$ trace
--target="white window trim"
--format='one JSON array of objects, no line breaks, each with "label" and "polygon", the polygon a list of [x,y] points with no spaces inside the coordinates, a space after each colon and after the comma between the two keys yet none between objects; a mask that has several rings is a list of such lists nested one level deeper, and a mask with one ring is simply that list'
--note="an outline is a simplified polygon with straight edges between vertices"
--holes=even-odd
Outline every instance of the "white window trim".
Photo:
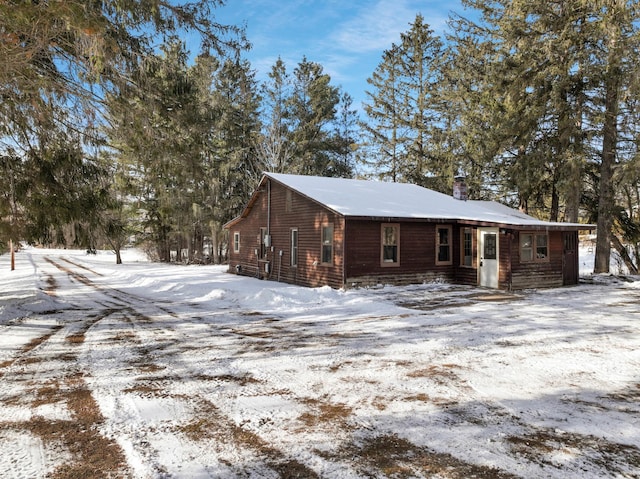
[{"label": "white window trim", "polygon": [[[290,267],[297,267],[298,265],[299,236],[298,228],[291,228],[290,233]],[[296,240],[295,243],[295,248],[294,245],[294,231]]]},{"label": "white window trim", "polygon": [[[474,266],[474,230],[472,227],[462,227],[460,231],[460,266],[466,268],[473,268]],[[465,264],[465,234],[467,231],[470,235],[471,243],[471,261],[469,265]]]},{"label": "white window trim", "polygon": [[234,232],[233,241],[234,253],[239,253],[240,251],[240,232]]},{"label": "white window trim", "polygon": [[[382,223],[380,233],[381,240],[380,253],[380,263],[381,267],[400,267],[400,223]],[[384,261],[384,249],[385,245],[384,240],[384,235],[385,229],[390,227],[396,229],[396,261]]]},{"label": "white window trim", "polygon": [[[330,223],[326,223],[321,225],[321,235],[320,264],[323,266],[333,266],[334,262],[334,242],[335,232],[334,225]],[[331,239],[330,244],[325,244],[324,239],[324,232],[325,228],[331,228]],[[330,246],[331,256],[330,261],[328,262],[323,261],[324,251],[325,246]]]},{"label": "white window trim", "polygon": [[[453,265],[453,255],[452,232],[452,225],[436,225],[435,234],[435,265]],[[445,261],[439,261],[439,252],[440,248],[439,237],[440,239],[439,230],[444,229],[448,230],[448,243],[447,245],[449,249],[449,260]]]},{"label": "white window trim", "polygon": [[[550,252],[549,235],[547,231],[542,232],[540,231],[521,231],[519,234],[519,255],[521,263],[545,263],[550,261]],[[523,257],[522,253],[523,249],[522,238],[525,235],[532,235],[531,254],[532,259],[522,259]],[[538,248],[537,240],[538,236],[542,236],[546,237],[546,247],[547,253],[545,257],[539,258],[537,256],[537,246]]]}]

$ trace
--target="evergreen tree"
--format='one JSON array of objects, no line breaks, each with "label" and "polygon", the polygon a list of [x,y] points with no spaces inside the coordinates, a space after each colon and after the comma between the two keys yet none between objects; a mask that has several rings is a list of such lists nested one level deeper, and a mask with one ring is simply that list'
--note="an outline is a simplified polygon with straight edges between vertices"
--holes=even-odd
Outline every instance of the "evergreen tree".
[{"label": "evergreen tree", "polygon": [[205,176],[211,189],[209,198],[205,208],[212,207],[209,224],[211,232],[214,262],[218,263],[223,259],[222,254],[226,247],[223,225],[234,217],[239,214],[253,192],[260,167],[255,147],[260,129],[259,109],[260,99],[255,74],[251,71],[249,63],[227,60],[217,72],[211,93],[217,120],[213,130],[216,140],[207,153],[214,161],[207,164]]},{"label": "evergreen tree", "polygon": [[335,146],[334,150],[330,155],[330,164],[331,172],[330,176],[347,177],[351,176],[355,166],[355,156],[359,146],[356,139],[359,133],[357,118],[357,113],[353,108],[353,98],[347,93],[342,93],[339,104],[333,136],[335,139]]},{"label": "evergreen tree", "polygon": [[501,132],[495,137],[499,143],[494,164],[498,174],[507,180],[504,185],[517,191],[520,204],[524,209],[535,207],[545,211],[548,219],[558,219],[564,206],[564,218],[574,221],[577,217],[587,163],[592,161],[599,165],[599,183],[597,187],[598,223],[597,272],[609,271],[612,220],[615,216],[614,172],[616,163],[621,161],[620,128],[634,112],[622,109],[623,99],[637,76],[638,7],[635,3],[612,0],[599,5],[585,3],[580,0],[540,2],[471,0],[464,2],[482,12],[481,22],[477,24],[459,19],[463,38],[476,37],[480,46],[475,52],[491,64],[491,68],[483,70],[490,76],[483,87],[496,101],[489,111],[490,127]]},{"label": "evergreen tree", "polygon": [[400,113],[401,95],[399,80],[400,75],[398,63],[398,48],[395,44],[391,49],[384,52],[382,61],[367,81],[373,88],[373,92],[365,92],[371,101],[363,105],[369,120],[361,125],[367,136],[366,146],[369,157],[368,164],[372,167],[380,179],[388,179],[394,182],[402,181],[400,164],[402,164],[404,155],[402,145],[406,142],[401,134],[404,122]]},{"label": "evergreen tree", "polygon": [[291,115],[289,111],[289,100],[291,96],[291,79],[281,58],[278,58],[268,74],[269,79],[261,86],[263,121],[263,131],[257,146],[257,150],[260,161],[266,171],[278,173],[284,173],[288,171],[292,160],[293,148],[289,141],[290,137],[289,119]]},{"label": "evergreen tree", "polygon": [[[597,227],[598,232],[594,272],[599,273],[609,272],[611,245],[613,237],[613,221],[616,210],[616,178],[613,173],[617,163],[623,160],[619,143],[622,128],[621,124],[625,122],[622,105],[625,93],[637,83],[640,40],[640,7],[636,2],[616,1],[605,2],[604,8],[598,10],[599,15],[595,22],[598,41],[598,50],[601,54],[600,78],[603,89],[601,108],[602,116],[602,154],[601,154]],[[637,156],[637,144],[633,155]],[[637,114],[638,110],[627,113]]]},{"label": "evergreen tree", "polygon": [[455,169],[446,156],[441,154],[437,144],[442,138],[442,128],[441,117],[443,105],[439,97],[438,88],[441,84],[443,48],[441,40],[435,36],[421,15],[417,15],[408,32],[401,34],[401,42],[384,53],[383,60],[368,82],[377,90],[367,93],[372,102],[365,105],[365,111],[373,123],[365,128],[369,133],[371,147],[376,149],[377,164],[389,163],[391,167],[388,173],[383,171],[380,176],[388,176],[395,181],[406,181],[442,190],[451,186]]},{"label": "evergreen tree", "polygon": [[[236,54],[246,43],[242,29],[232,26],[224,26],[215,21],[212,11],[223,3],[219,0],[197,0],[189,2],[166,2],[162,0],[139,2],[116,0],[89,2],[83,0],[53,1],[24,0],[0,2],[0,82],[0,156],[18,157],[28,171],[21,179],[21,188],[35,194],[24,197],[21,231],[31,231],[33,236],[47,237],[51,230],[33,231],[37,227],[47,228],[46,212],[35,208],[47,208],[47,200],[39,192],[56,191],[62,183],[66,188],[85,187],[81,182],[73,182],[72,173],[58,170],[69,159],[69,166],[86,173],[91,161],[79,160],[92,145],[104,146],[104,140],[99,133],[104,117],[107,96],[128,95],[136,88],[142,89],[135,95],[145,100],[152,96],[143,92],[146,83],[141,74],[151,69],[144,65],[158,38],[182,30],[196,31],[201,38],[203,50]],[[151,128],[155,128],[159,112],[137,106],[139,112],[150,113],[140,118],[131,118],[131,127],[137,127],[142,139],[149,139]],[[63,222],[75,217],[81,206],[67,205],[72,211],[66,213],[59,208],[53,208],[51,217]],[[57,224],[55,237],[61,239],[69,225]],[[143,145],[144,141],[129,135],[134,147]],[[75,193],[76,198],[90,200],[83,189]],[[154,149],[139,149],[148,158],[152,157]],[[72,198],[74,192],[62,191]],[[62,182],[58,175],[68,176]]]},{"label": "evergreen tree", "polygon": [[40,142],[37,147],[32,147],[24,160],[24,175],[17,186],[22,203],[24,222],[23,239],[47,245],[79,246],[90,247],[93,235],[98,226],[98,212],[104,207],[106,191],[100,186],[106,174],[102,164],[87,156],[80,141],[67,132]]},{"label": "evergreen tree", "polygon": [[258,150],[266,170],[309,175],[350,177],[353,173],[353,164],[347,163],[351,161],[352,151],[347,151],[345,144],[352,150],[355,144],[350,137],[355,121],[355,111],[350,108],[350,96],[341,94],[339,87],[332,86],[330,76],[324,72],[321,65],[303,58],[290,76],[285,65],[280,58],[270,72],[269,79],[261,88],[266,107],[263,113],[264,129]]},{"label": "evergreen tree", "polygon": [[340,99],[339,89],[330,84],[330,76],[324,73],[321,65],[303,58],[294,70],[293,91],[290,99],[291,143],[294,149],[293,156],[295,172],[300,174],[326,176],[331,176],[335,173],[340,174],[333,169],[331,164],[330,155],[336,150],[336,146],[331,135],[331,126],[336,119],[337,109]]},{"label": "evergreen tree", "polygon": [[131,193],[140,201],[139,205],[145,217],[144,230],[155,247],[157,256],[162,261],[171,261],[171,251],[182,252],[185,232],[189,231],[191,206],[196,189],[194,183],[203,179],[198,149],[202,143],[197,133],[204,127],[197,105],[195,87],[187,72],[187,52],[181,42],[173,39],[164,45],[162,56],[148,56],[140,66],[138,74],[139,84],[109,98],[110,124],[107,134],[118,151],[123,170],[132,175]]},{"label": "evergreen tree", "polygon": [[221,262],[226,247],[222,226],[236,215],[249,198],[256,170],[255,138],[259,130],[257,85],[248,63],[205,56],[198,56],[192,66],[188,65],[188,54],[183,43],[174,39],[164,46],[162,56],[148,58],[139,77],[144,80],[144,90],[140,86],[111,99],[112,127],[109,134],[118,148],[120,159],[131,176],[132,194],[139,199],[139,207],[145,218],[143,228],[160,261],[179,261],[200,262],[204,260],[205,239],[210,239],[212,257],[215,262]]},{"label": "evergreen tree", "polygon": [[22,218],[24,201],[24,192],[20,191],[19,186],[23,181],[24,175],[24,163],[14,150],[10,150],[4,155],[0,156],[0,251],[7,249],[7,244],[11,241],[16,245],[20,239],[24,238],[23,233],[24,222]]}]

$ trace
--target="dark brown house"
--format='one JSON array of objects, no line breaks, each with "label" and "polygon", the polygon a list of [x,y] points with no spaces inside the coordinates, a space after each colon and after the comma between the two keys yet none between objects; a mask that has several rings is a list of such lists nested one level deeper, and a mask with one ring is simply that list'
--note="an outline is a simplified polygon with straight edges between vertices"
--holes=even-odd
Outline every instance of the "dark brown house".
[{"label": "dark brown house", "polygon": [[542,221],[495,202],[465,200],[466,194],[459,183],[455,193],[459,199],[414,185],[407,184],[266,173],[241,215],[225,225],[230,239],[229,272],[307,286],[328,285],[335,288],[382,284],[404,284],[438,280],[503,289],[519,289],[578,284],[578,230],[593,229],[592,225],[560,223]]}]

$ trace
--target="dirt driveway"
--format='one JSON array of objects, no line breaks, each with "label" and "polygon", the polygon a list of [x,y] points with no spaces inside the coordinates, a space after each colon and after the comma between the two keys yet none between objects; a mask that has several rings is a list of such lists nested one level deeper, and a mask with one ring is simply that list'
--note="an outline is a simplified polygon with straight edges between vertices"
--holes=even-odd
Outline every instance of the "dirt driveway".
[{"label": "dirt driveway", "polygon": [[[0,355],[0,466],[4,477],[273,478],[433,477],[437,478],[640,477],[640,319],[637,293],[607,286],[607,304],[588,287],[515,296],[464,288],[403,288],[342,295],[332,307],[307,304],[290,313],[283,307],[266,311],[235,282],[212,300],[177,301],[157,290],[148,296],[111,280],[107,270],[73,258],[44,256],[30,259],[38,272],[39,289],[58,307],[15,318],[0,327],[0,335],[14,340]],[[368,300],[389,304],[376,314],[353,304]],[[290,293],[268,291],[269,283],[260,295]]]}]

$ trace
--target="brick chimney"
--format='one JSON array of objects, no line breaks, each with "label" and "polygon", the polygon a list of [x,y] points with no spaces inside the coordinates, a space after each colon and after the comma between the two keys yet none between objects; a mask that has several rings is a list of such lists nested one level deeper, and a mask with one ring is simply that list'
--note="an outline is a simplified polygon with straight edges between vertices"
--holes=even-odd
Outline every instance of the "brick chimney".
[{"label": "brick chimney", "polygon": [[459,200],[466,201],[468,198],[467,190],[467,186],[465,182],[465,176],[457,176],[454,178],[453,191],[453,197]]}]

